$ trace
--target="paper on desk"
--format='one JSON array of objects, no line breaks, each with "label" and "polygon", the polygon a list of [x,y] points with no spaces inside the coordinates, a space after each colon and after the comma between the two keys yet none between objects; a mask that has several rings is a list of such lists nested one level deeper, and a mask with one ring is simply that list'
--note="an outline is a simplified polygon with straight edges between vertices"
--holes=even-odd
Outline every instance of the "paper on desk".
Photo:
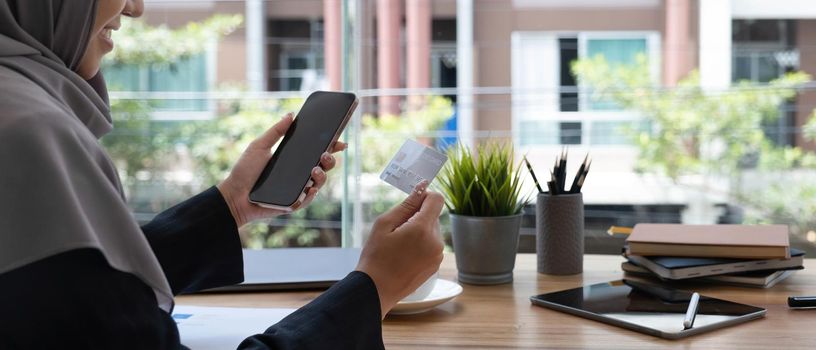
[{"label": "paper on desk", "polygon": [[235,308],[176,305],[172,315],[178,327],[182,344],[193,350],[224,349],[235,349],[245,338],[264,331],[270,326],[276,323],[294,311],[296,309],[276,308]]}]

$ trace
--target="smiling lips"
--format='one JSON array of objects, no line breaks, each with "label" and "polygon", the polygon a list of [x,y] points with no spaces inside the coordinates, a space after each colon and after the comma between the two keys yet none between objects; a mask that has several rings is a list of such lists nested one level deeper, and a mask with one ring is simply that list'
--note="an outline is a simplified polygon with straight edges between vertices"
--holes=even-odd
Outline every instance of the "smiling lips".
[{"label": "smiling lips", "polygon": [[113,31],[118,29],[118,27],[106,27],[101,30],[99,35],[104,43],[106,44],[108,51],[112,50],[114,46],[113,40],[112,40],[111,36]]}]

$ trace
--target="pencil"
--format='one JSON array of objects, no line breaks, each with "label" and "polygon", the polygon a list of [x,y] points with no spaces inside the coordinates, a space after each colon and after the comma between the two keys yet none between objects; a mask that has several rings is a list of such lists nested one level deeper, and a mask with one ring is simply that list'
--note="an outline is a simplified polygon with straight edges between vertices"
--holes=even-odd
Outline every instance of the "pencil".
[{"label": "pencil", "polygon": [[575,176],[570,188],[569,193],[579,193],[578,186],[579,179],[581,178],[582,174],[586,168],[589,155],[589,153],[587,153],[584,160],[580,166]]},{"label": "pencil", "polygon": [[548,186],[548,187],[552,195],[557,195],[558,193],[555,178],[553,171],[550,172],[551,178],[551,180],[547,182]]},{"label": "pencil", "polygon": [[539,191],[539,193],[543,193],[544,192],[540,185],[534,172],[534,171],[525,155],[523,159],[529,171],[534,182],[534,183]]},{"label": "pencil", "polygon": [[592,161],[590,158],[589,162],[581,175],[581,176],[577,185],[576,193],[580,193],[580,191],[588,174]]},{"label": "pencil", "polygon": [[606,232],[610,235],[620,234],[625,235],[631,234],[633,228],[631,227],[616,226],[612,225]]},{"label": "pencil", "polygon": [[565,146],[560,160],[558,180],[559,180],[557,185],[559,189],[559,192],[563,192],[566,193],[565,182],[566,175],[567,155],[568,150]]}]

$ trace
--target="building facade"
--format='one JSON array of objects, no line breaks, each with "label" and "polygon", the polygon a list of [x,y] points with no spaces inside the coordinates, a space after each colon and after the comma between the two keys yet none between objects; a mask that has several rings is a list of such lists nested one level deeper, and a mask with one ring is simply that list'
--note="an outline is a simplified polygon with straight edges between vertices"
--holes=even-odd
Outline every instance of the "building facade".
[{"label": "building facade", "polygon": [[[520,145],[618,145],[626,142],[614,132],[616,126],[638,119],[634,114],[587,103],[569,69],[570,60],[601,54],[618,63],[630,63],[638,53],[647,55],[654,78],[669,88],[695,68],[700,70],[703,85],[724,89],[732,82],[744,79],[765,82],[792,70],[816,71],[816,58],[809,54],[816,39],[816,15],[806,1],[782,0],[784,4],[747,0],[714,1],[676,0],[625,0],[612,2],[599,0],[470,0],[472,7],[472,53],[471,82],[477,90],[473,100],[472,127],[475,131],[489,131],[499,135],[515,135]],[[357,90],[382,89],[378,99],[366,101],[365,112],[400,113],[407,92],[385,93],[395,90],[423,91],[428,88],[453,88],[457,86],[457,19],[467,14],[457,13],[457,0],[361,0],[356,3],[359,15],[361,71]],[[263,42],[249,43],[245,26],[225,38],[208,58],[211,62],[209,76],[207,89],[226,83],[246,84],[260,73],[266,91],[294,91],[341,87],[342,4],[340,0],[262,0]],[[147,0],[146,22],[175,26],[221,13],[257,16],[246,9],[251,1],[213,1]],[[810,147],[797,131],[809,116],[816,98],[806,91],[790,106],[788,115],[767,129],[778,143]],[[248,53],[254,45],[263,49],[263,66],[259,73],[248,70]]]}]

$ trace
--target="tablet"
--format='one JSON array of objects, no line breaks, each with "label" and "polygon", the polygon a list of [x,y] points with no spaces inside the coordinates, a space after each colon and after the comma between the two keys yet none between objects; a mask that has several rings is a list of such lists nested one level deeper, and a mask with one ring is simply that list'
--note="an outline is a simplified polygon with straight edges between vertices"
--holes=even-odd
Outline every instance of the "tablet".
[{"label": "tablet", "polygon": [[677,339],[764,317],[766,309],[709,297],[700,296],[698,310],[692,329],[684,329],[684,320],[692,293],[668,288],[660,285],[631,280],[619,280],[539,295],[530,298],[533,304],[667,339]]}]

